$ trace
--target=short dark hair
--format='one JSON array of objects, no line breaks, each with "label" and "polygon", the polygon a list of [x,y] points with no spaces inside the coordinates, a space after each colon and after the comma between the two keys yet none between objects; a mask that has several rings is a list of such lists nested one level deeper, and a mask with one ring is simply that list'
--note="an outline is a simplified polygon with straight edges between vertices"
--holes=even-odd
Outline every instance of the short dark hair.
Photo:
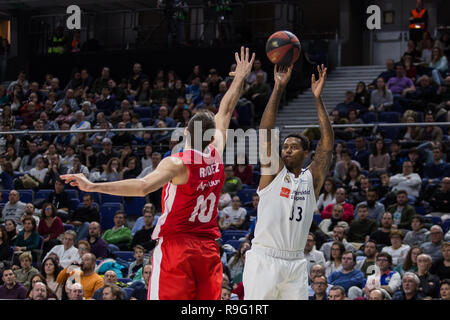
[{"label": "short dark hair", "polygon": [[202,131],[201,134],[202,142],[201,146],[202,150],[197,150],[203,152],[206,148],[212,141],[203,141],[203,135],[207,130],[216,128],[214,117],[213,113],[207,110],[200,110],[188,121],[187,127],[190,137],[189,142],[191,148],[195,149],[195,145],[193,139],[195,137],[194,132],[194,126],[195,122],[200,122]]},{"label": "short dark hair", "polygon": [[406,191],[407,190],[399,190],[397,193],[397,195],[401,194],[405,194],[407,196],[408,195]]},{"label": "short dark hair", "polygon": [[114,213],[114,217],[120,214],[122,214],[126,219],[126,214],[123,210],[119,210]]},{"label": "short dark hair", "polygon": [[331,287],[330,290],[331,291],[339,290],[342,295],[345,296],[346,296],[344,287],[343,287],[339,285],[335,285]]},{"label": "short dark hair", "polygon": [[303,150],[308,151],[310,150],[310,141],[307,137],[300,133],[290,133],[284,140],[284,141],[289,138],[295,138],[300,139]]},{"label": "short dark hair", "polygon": [[389,253],[385,252],[381,252],[377,255],[377,259],[379,257],[383,257],[387,258],[388,261],[391,265],[392,263],[392,257]]},{"label": "short dark hair", "polygon": [[358,211],[360,208],[364,208],[368,209],[368,205],[363,203],[358,206]]},{"label": "short dark hair", "polygon": [[425,223],[425,221],[424,217],[418,214],[417,214],[413,216],[411,220],[417,219],[417,221],[418,219],[420,223],[423,224]]}]

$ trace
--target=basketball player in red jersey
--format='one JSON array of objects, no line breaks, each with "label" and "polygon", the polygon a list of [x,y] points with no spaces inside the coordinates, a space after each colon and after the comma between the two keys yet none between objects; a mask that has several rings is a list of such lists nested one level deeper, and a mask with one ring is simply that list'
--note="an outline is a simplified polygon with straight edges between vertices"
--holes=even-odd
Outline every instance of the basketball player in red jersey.
[{"label": "basketball player in red jersey", "polygon": [[[159,240],[154,250],[152,260],[152,273],[149,285],[148,300],[220,300],[223,271],[216,239],[221,238],[217,223],[217,208],[221,190],[225,180],[221,156],[227,139],[226,134],[232,114],[242,91],[246,79],[251,71],[255,55],[250,56],[249,48],[241,47],[241,53],[235,53],[236,70],[229,75],[234,76],[233,82],[220,103],[219,110],[215,116],[209,111],[198,111],[192,118],[185,129],[186,141],[184,151],[163,159],[154,171],[143,178],[103,183],[92,183],[82,174],[72,174],[59,176],[67,183],[87,192],[97,192],[120,196],[144,196],[164,186],[162,197],[162,214],[151,238]],[[211,140],[202,140],[205,131],[214,130]]]}]

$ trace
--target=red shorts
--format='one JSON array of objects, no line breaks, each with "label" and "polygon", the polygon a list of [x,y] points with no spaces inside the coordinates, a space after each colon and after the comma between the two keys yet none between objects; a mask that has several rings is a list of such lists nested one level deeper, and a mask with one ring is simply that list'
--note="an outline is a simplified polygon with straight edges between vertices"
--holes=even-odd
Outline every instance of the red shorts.
[{"label": "red shorts", "polygon": [[216,241],[202,238],[196,238],[183,235],[182,237],[170,238],[160,238],[153,252],[152,263],[152,273],[150,279],[147,300],[220,300],[223,275],[222,263],[220,257],[220,251]]}]

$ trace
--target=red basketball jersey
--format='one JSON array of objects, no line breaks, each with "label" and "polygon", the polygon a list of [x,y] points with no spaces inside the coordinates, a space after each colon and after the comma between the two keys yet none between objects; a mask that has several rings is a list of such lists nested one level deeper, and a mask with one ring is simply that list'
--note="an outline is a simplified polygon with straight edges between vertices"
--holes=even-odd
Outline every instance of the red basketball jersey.
[{"label": "red basketball jersey", "polygon": [[185,234],[212,239],[216,239],[220,238],[220,234],[217,224],[218,208],[217,210],[221,190],[225,181],[224,168],[222,160],[220,156],[215,149],[210,144],[207,154],[191,149],[173,155],[171,156],[180,158],[187,167],[189,171],[189,177],[187,183],[182,185],[175,185],[169,182],[163,187],[162,198],[162,214],[158,221],[152,236],[153,240],[162,237],[167,237]]}]

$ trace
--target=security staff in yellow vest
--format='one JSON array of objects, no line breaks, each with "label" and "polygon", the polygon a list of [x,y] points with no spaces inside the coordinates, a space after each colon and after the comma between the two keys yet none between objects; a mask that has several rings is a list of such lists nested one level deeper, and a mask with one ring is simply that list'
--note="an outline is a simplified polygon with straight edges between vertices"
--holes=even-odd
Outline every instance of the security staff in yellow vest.
[{"label": "security staff in yellow vest", "polygon": [[56,30],[55,34],[52,37],[49,42],[49,46],[48,51],[49,54],[63,54],[65,51],[67,43],[67,39],[64,35],[64,31],[63,27],[59,26]]},{"label": "security staff in yellow vest", "polygon": [[428,18],[428,11],[423,6],[423,0],[417,0],[416,8],[411,11],[411,15],[409,19],[410,25],[409,24],[410,35],[410,39],[416,43],[422,39],[423,33],[427,30]]}]

